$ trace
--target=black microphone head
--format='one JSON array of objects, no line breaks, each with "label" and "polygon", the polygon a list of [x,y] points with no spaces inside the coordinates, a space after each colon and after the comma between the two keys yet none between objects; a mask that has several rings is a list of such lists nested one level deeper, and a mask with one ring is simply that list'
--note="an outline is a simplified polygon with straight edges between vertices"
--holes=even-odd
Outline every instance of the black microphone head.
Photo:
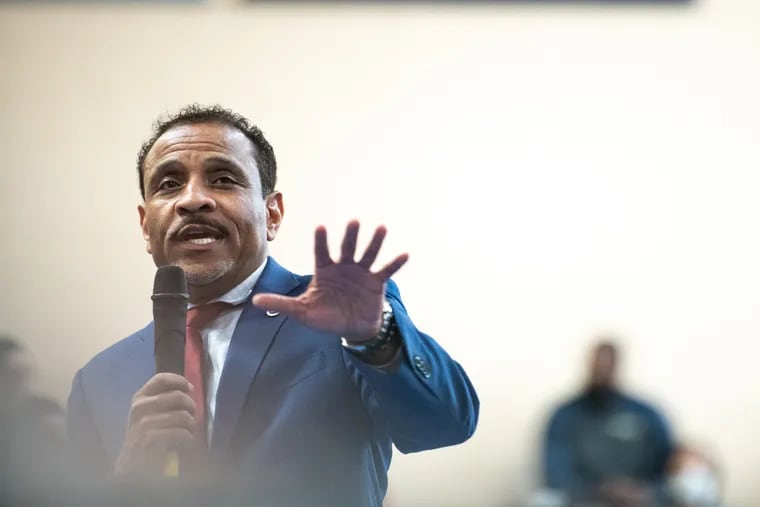
[{"label": "black microphone head", "polygon": [[187,306],[189,297],[185,273],[182,269],[176,266],[163,266],[158,268],[155,276],[153,294],[154,338],[154,350],[156,365],[156,372],[169,372],[179,374],[184,374],[184,358]]},{"label": "black microphone head", "polygon": [[153,298],[166,295],[169,296],[189,298],[186,277],[184,272],[181,267],[170,265],[159,267],[155,275],[153,291]]}]

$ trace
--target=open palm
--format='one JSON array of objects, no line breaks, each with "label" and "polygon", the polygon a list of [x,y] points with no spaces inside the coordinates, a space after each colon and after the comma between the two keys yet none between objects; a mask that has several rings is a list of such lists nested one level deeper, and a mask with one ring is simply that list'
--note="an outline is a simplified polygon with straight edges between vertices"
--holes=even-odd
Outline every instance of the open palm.
[{"label": "open palm", "polygon": [[354,259],[360,222],[354,220],[348,223],[341,247],[341,256],[338,262],[333,262],[328,250],[326,229],[322,225],[315,230],[315,273],[305,292],[295,297],[272,294],[256,294],[253,299],[254,305],[290,315],[311,328],[337,334],[352,342],[359,342],[370,339],[377,334],[381,326],[383,298],[387,280],[408,261],[408,254],[401,254],[377,272],[371,272],[370,268],[376,259],[386,233],[385,226],[378,226],[365,252],[358,262]]}]

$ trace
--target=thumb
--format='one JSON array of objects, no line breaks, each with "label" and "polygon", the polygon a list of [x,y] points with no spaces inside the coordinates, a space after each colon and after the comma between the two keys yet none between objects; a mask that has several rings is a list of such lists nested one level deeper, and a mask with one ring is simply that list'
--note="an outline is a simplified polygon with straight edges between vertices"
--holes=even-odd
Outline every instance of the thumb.
[{"label": "thumb", "polygon": [[297,317],[302,311],[302,306],[297,298],[296,298],[274,294],[264,293],[266,294],[255,294],[252,299],[252,304],[257,307],[268,310],[283,313]]}]

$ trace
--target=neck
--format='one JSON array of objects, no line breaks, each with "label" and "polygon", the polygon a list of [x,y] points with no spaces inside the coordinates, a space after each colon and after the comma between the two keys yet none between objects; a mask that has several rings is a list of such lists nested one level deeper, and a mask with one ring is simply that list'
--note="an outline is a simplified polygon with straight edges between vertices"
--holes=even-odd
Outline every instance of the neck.
[{"label": "neck", "polygon": [[606,406],[614,399],[615,389],[610,385],[592,385],[587,388],[586,395],[593,405],[600,407]]},{"label": "neck", "polygon": [[227,273],[219,278],[208,283],[198,284],[192,284],[188,279],[188,293],[190,297],[190,303],[194,305],[201,305],[219,298],[226,294],[239,285],[254,272],[262,266],[266,257],[257,262],[253,262],[246,269],[242,269],[239,273]]},{"label": "neck", "polygon": [[252,270],[246,270],[242,273],[236,276],[224,276],[219,279],[213,281],[205,284],[188,284],[189,302],[194,305],[199,305],[207,303],[221,297],[240,284],[256,270]]},{"label": "neck", "polygon": [[194,286],[190,285],[188,288],[189,296],[189,302],[194,305],[199,305],[207,303],[221,296],[234,287],[234,285],[227,287],[229,288],[221,287],[213,287],[214,283],[201,286]]}]

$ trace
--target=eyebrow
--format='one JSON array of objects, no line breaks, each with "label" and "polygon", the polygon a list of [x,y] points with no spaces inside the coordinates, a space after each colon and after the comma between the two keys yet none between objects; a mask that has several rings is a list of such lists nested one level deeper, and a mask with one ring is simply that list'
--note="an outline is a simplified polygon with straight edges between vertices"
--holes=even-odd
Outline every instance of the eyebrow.
[{"label": "eyebrow", "polygon": [[[223,170],[227,170],[232,172],[238,177],[242,179],[248,184],[250,184],[249,178],[245,170],[236,162],[231,158],[220,156],[210,156],[203,161],[203,169],[206,171],[217,171],[221,169],[219,166],[224,166]],[[146,172],[146,189],[151,188],[155,180],[159,179],[168,174],[183,172],[186,168],[182,162],[176,159],[170,159],[161,162],[154,167],[150,172]]]},{"label": "eyebrow", "polygon": [[204,160],[203,165],[205,170],[210,171],[216,171],[220,170],[219,164],[224,166],[223,170],[227,170],[235,174],[235,176],[245,181],[246,184],[250,184],[249,178],[246,170],[235,161],[227,157],[216,156],[212,156]]},{"label": "eyebrow", "polygon": [[243,170],[236,161],[227,157],[217,156],[210,156],[203,161],[204,168],[208,168],[210,166],[219,165],[223,165],[228,166],[241,171]]}]

